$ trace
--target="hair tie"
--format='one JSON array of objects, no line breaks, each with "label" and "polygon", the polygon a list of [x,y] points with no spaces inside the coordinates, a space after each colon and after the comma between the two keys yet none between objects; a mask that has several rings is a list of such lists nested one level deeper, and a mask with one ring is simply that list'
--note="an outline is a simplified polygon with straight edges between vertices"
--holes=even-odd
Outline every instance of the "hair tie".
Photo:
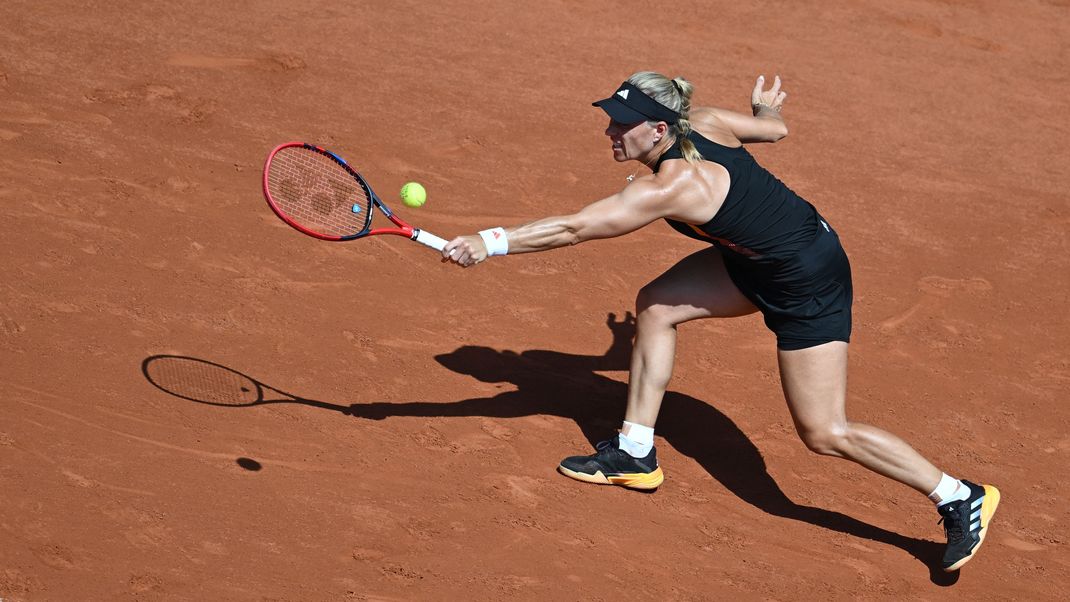
[{"label": "hair tie", "polygon": [[679,93],[682,97],[683,93],[681,86],[677,83],[675,79],[671,80],[670,80],[672,84],[678,93]]}]

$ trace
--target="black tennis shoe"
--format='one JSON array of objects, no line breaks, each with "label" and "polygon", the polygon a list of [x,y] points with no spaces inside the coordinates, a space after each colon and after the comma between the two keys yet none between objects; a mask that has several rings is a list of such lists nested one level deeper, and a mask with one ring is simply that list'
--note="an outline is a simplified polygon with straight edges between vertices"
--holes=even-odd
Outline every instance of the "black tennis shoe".
[{"label": "black tennis shoe", "polygon": [[978,485],[962,479],[961,484],[970,488],[970,495],[967,499],[947,503],[937,508],[941,516],[948,542],[943,559],[943,570],[949,572],[957,571],[974,556],[984,539],[993,515],[1000,501],[1000,492],[992,485]]},{"label": "black tennis shoe", "polygon": [[601,442],[596,445],[597,453],[587,456],[573,456],[564,459],[558,467],[559,472],[574,479],[591,483],[617,485],[632,489],[653,490],[662,484],[664,477],[656,458],[656,451],[653,447],[645,458],[635,458],[619,448],[618,437]]}]

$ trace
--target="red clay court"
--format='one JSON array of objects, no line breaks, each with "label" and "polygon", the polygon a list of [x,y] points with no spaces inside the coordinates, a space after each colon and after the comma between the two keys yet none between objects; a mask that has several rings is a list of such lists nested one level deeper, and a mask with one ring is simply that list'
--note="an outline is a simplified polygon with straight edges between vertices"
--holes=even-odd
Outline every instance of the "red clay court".
[{"label": "red clay court", "polygon": [[[645,2],[413,2],[7,2],[0,4],[0,400],[0,597],[3,601],[82,600],[655,600],[1060,600],[1070,586],[1067,465],[1070,461],[1069,121],[1070,5],[1066,0],[748,3],[655,6]],[[982,551],[957,575],[938,571],[944,535],[929,501],[851,463],[815,456],[798,440],[780,391],[773,338],[757,316],[681,326],[676,371],[658,423],[657,443],[667,482],[653,495],[581,484],[555,473],[557,462],[615,431],[623,411],[635,294],[639,287],[700,245],[657,223],[628,236],[548,253],[497,258],[468,271],[440,263],[432,251],[394,236],[334,245],[302,236],[272,216],[259,190],[263,157],[278,142],[306,139],[342,153],[407,220],[443,237],[569,212],[620,189],[635,166],[614,164],[595,100],[639,68],[686,76],[696,85],[695,102],[746,111],[755,75],[784,77],[789,138],[751,152],[835,225],[854,264],[855,302],[849,416],[895,431],[950,474],[1000,486],[1004,499]],[[427,186],[430,201],[421,209],[399,207],[396,190],[412,179]]]}]

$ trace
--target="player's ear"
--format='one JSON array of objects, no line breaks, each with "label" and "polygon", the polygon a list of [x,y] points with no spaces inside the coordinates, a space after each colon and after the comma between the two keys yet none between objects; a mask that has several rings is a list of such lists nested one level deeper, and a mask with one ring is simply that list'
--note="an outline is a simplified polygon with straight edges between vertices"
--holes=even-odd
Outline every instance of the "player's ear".
[{"label": "player's ear", "polygon": [[655,144],[661,141],[665,135],[668,129],[667,122],[659,121],[655,127],[655,134],[653,140]]}]

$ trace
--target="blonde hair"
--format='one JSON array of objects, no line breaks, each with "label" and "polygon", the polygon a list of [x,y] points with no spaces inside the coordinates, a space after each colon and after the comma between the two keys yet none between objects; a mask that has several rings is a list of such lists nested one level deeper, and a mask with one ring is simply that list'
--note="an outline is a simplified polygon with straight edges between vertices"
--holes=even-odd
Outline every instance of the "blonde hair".
[{"label": "blonde hair", "polygon": [[[680,117],[676,124],[670,125],[672,135],[679,141],[682,157],[688,162],[694,164],[703,160],[701,155],[687,136],[692,130],[689,118],[693,88],[692,84],[682,77],[671,79],[659,73],[647,71],[642,71],[633,74],[627,81],[638,88],[645,94],[666,107],[679,113]],[[652,125],[658,121],[647,121]]]}]

